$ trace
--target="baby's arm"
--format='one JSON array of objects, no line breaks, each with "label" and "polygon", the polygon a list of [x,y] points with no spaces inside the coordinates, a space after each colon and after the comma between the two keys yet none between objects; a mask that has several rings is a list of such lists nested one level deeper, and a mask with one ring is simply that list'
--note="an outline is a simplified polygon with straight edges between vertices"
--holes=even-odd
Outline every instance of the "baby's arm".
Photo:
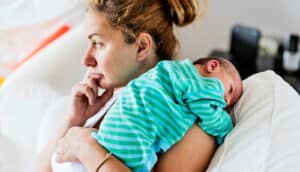
[{"label": "baby's arm", "polygon": [[[191,111],[200,121],[198,125],[208,134],[216,137],[218,144],[222,144],[226,135],[232,130],[233,126],[233,121],[230,115],[225,110],[226,103],[222,94],[218,89],[210,88],[210,85],[206,84],[208,86],[201,89],[195,89],[198,87],[192,87],[185,92],[183,98],[185,102]],[[192,83],[197,81],[189,80],[188,85],[197,85]]]}]

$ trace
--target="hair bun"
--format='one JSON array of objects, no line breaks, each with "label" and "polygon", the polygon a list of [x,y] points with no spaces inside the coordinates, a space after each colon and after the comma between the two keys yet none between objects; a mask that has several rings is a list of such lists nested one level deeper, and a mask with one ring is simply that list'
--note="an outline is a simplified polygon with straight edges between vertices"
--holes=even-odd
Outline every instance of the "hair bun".
[{"label": "hair bun", "polygon": [[174,23],[178,26],[183,26],[187,25],[191,23],[196,19],[200,12],[199,9],[199,4],[198,0],[168,0],[169,7],[170,11],[170,15]]}]

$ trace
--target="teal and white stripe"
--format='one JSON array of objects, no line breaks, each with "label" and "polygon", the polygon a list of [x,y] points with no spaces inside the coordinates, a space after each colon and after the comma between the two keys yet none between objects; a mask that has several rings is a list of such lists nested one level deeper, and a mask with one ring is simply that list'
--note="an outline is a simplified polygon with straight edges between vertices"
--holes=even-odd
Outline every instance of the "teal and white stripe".
[{"label": "teal and white stripe", "polygon": [[121,160],[130,168],[134,171],[150,171],[157,159],[156,155],[157,151],[165,151],[180,140],[197,119],[199,119],[199,126],[207,133],[216,137],[218,143],[221,144],[225,136],[229,133],[232,128],[232,122],[230,117],[224,109],[226,104],[223,97],[224,93],[224,89],[220,81],[214,78],[207,78],[200,76],[193,64],[188,60],[182,61],[162,61],[147,73],[132,81],[125,87],[120,97],[108,112],[102,123],[98,133],[93,135],[97,141]]}]

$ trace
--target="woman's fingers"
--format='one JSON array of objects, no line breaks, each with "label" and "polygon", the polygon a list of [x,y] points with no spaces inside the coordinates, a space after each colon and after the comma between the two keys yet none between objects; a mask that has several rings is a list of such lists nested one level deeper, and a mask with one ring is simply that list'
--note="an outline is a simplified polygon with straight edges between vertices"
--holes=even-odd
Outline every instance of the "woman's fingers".
[{"label": "woman's fingers", "polygon": [[93,92],[97,95],[98,95],[98,87],[96,82],[97,82],[95,78],[91,78],[87,80],[89,81],[86,82],[86,86],[87,84],[91,89],[92,87]]},{"label": "woman's fingers", "polygon": [[91,108],[89,108],[87,113],[90,115],[95,113],[99,111],[109,100],[112,96],[113,95],[113,91],[111,90],[106,90],[101,96],[97,96],[94,104]]},{"label": "woman's fingers", "polygon": [[59,163],[65,162],[63,161],[66,160],[66,153],[65,151],[66,147],[65,143],[66,144],[63,139],[60,139],[57,143],[56,149],[55,153],[56,153],[55,161]]},{"label": "woman's fingers", "polygon": [[90,71],[86,71],[86,73],[85,73],[83,78],[82,78],[81,82],[85,83],[90,77],[91,79]]},{"label": "woman's fingers", "polygon": [[101,96],[97,96],[95,102],[96,105],[102,107],[103,107],[112,96],[113,94],[113,90],[105,90],[103,94]]},{"label": "woman's fingers", "polygon": [[64,137],[61,138],[57,143],[55,153],[55,161],[60,163],[70,161],[77,161],[76,151],[78,150],[77,145],[77,137],[80,137],[77,135],[80,135],[80,131],[82,131],[82,128],[80,127],[73,127],[69,129],[68,129]]},{"label": "woman's fingers", "polygon": [[64,150],[65,144],[64,146],[65,142],[64,144],[63,139],[61,139],[57,142],[56,149],[56,153],[60,155],[64,154]]},{"label": "woman's fingers", "polygon": [[80,85],[76,85],[73,89],[73,95],[76,97],[81,97],[85,96],[88,100],[88,103],[91,105],[93,105],[95,102],[98,92],[94,92],[93,87],[92,89],[89,85],[85,84],[78,84]]},{"label": "woman's fingers", "polygon": [[78,159],[68,154],[62,154],[56,153],[55,161],[59,163],[69,162],[72,161],[70,162],[74,161],[78,161],[76,160]]},{"label": "woman's fingers", "polygon": [[82,90],[88,98],[89,104],[90,105],[94,105],[96,98],[97,94],[95,94],[95,93],[91,87],[87,85],[83,85]]}]

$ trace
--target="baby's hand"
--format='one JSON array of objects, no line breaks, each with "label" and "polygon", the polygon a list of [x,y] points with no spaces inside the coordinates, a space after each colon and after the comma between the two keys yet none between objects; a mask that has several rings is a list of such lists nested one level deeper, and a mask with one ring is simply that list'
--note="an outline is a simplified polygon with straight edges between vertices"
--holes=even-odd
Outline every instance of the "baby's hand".
[{"label": "baby's hand", "polygon": [[106,90],[100,97],[98,94],[98,87],[97,83],[100,78],[95,76],[89,75],[87,72],[86,76],[82,82],[74,86],[73,85],[71,97],[72,95],[72,104],[71,119],[74,125],[77,125],[82,126],[86,121],[89,118],[98,112],[112,96],[114,91],[110,90]]}]

